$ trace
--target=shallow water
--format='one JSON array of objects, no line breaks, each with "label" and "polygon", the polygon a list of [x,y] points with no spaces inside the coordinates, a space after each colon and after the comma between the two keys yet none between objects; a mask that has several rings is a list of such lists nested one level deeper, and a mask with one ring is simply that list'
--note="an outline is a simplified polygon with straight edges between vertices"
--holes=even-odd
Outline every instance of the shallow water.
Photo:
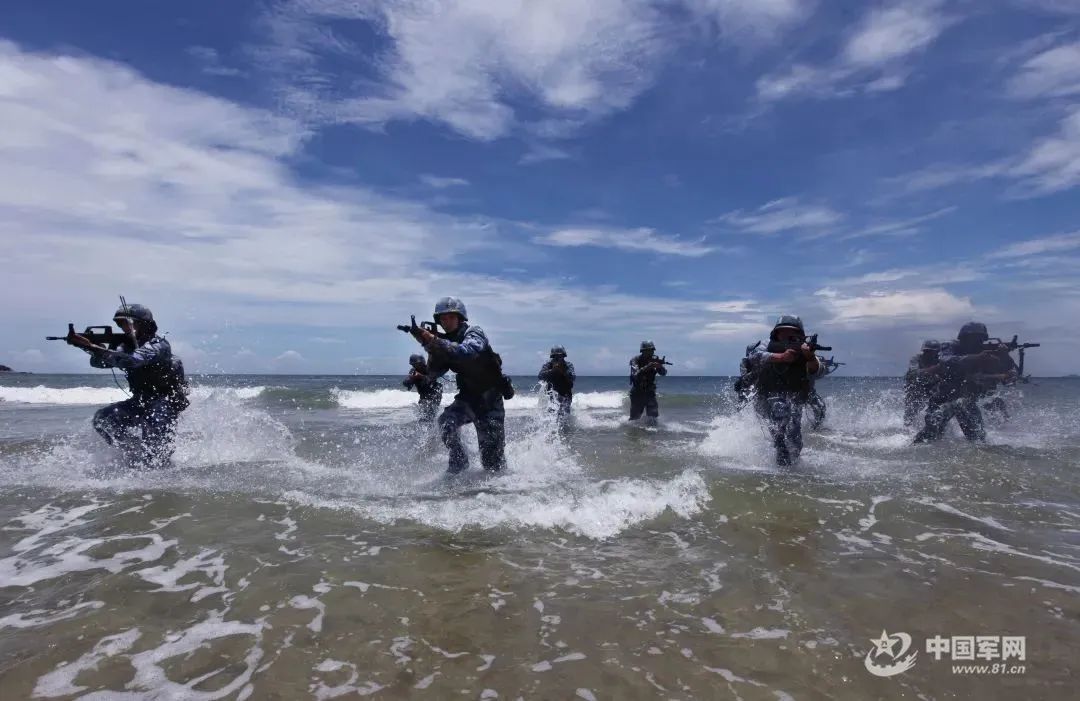
[{"label": "shallow water", "polygon": [[[313,377],[200,377],[183,421],[172,470],[126,473],[88,427],[95,406],[124,397],[107,376],[8,376],[0,380],[0,682],[5,698],[597,698],[1074,698],[1073,660],[1080,645],[1080,492],[1076,472],[1080,443],[1080,380],[1044,380],[1009,391],[1010,421],[991,424],[987,445],[970,445],[954,434],[938,446],[913,446],[901,420],[899,380],[831,377],[819,384],[831,407],[825,428],[810,435],[798,469],[779,470],[755,417],[732,406],[727,378],[663,378],[659,428],[627,426],[624,378],[581,378],[571,429],[560,438],[536,395],[526,390],[508,404],[508,473],[493,478],[480,474],[471,429],[466,430],[475,468],[459,479],[445,479],[445,450],[413,417],[414,396],[396,389],[399,378]],[[962,675],[920,648],[933,635],[1026,636],[1023,674]],[[909,633],[920,650],[914,668],[887,679],[869,674],[863,660],[882,630]]]}]

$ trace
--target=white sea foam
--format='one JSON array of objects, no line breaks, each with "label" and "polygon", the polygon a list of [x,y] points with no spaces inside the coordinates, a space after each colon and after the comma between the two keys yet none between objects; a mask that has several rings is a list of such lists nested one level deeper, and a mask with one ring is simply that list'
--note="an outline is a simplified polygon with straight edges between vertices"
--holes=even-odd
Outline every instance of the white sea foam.
[{"label": "white sea foam", "polygon": [[[334,388],[329,391],[337,404],[343,408],[360,410],[379,411],[412,408],[418,403],[418,396],[415,392],[398,389],[352,390]],[[574,395],[573,405],[576,410],[622,409],[625,393],[613,391],[585,392]],[[547,400],[546,395],[532,392],[519,392],[516,396],[505,402],[506,409],[512,411],[533,411],[543,407]],[[444,388],[442,405],[449,405],[453,400],[455,391],[452,385]]]},{"label": "white sea foam", "polygon": [[[393,389],[367,390],[346,390],[334,388],[329,391],[340,407],[348,409],[373,410],[401,409],[415,407],[419,398],[415,392]],[[444,393],[443,404],[449,403],[449,399]]]},{"label": "white sea foam", "polygon": [[[239,694],[239,698],[245,698],[244,688],[249,684],[264,653],[261,647],[265,622],[261,620],[251,623],[224,620],[223,612],[212,612],[206,619],[183,630],[166,635],[160,645],[133,654],[129,653],[137,641],[147,639],[137,627],[103,638],[88,652],[72,662],[60,666],[38,679],[33,692],[34,697],[52,697],[73,695],[87,689],[75,683],[81,672],[97,668],[106,659],[124,656],[134,670],[134,676],[126,685],[130,696],[140,698],[168,698],[212,701]],[[201,649],[211,649],[216,641],[229,639],[237,636],[248,636],[254,641],[242,659],[229,659],[220,668],[182,683],[171,680],[165,668],[172,658],[186,658]],[[89,694],[83,698],[116,698],[121,695],[103,691]],[[218,682],[211,691],[200,688],[205,680],[213,676]]]},{"label": "white sea foam", "polygon": [[89,601],[80,603],[59,611],[52,612],[36,609],[24,614],[20,613],[11,614],[0,619],[0,630],[7,628],[25,629],[46,626],[59,621],[73,618],[81,614],[85,609],[96,610],[105,606],[103,601]]},{"label": "white sea foam", "polygon": [[257,398],[268,388],[263,386],[245,387],[228,387],[196,386],[191,389],[189,397],[192,401],[199,400],[204,400],[216,396],[226,396],[242,400],[247,400]]},{"label": "white sea foam", "polygon": [[40,385],[35,387],[0,387],[0,399],[7,402],[27,404],[72,405],[102,405],[123,400],[129,397],[127,393],[118,387],[90,387],[84,386],[68,388],[57,388]]},{"label": "white sea foam", "polygon": [[744,467],[761,467],[773,465],[775,458],[773,450],[761,424],[751,408],[747,407],[735,414],[715,417],[710,426],[708,434],[698,447],[698,451],[709,457],[724,458],[727,462]]},{"label": "white sea foam", "polygon": [[596,409],[616,409],[621,410],[626,402],[628,402],[627,393],[616,391],[604,391],[600,392],[584,392],[574,395],[573,404],[575,408],[585,409],[589,410]]},{"label": "white sea foam", "polygon": [[[468,528],[559,528],[593,539],[610,538],[631,527],[656,518],[668,510],[686,518],[698,513],[710,499],[706,483],[698,473],[688,470],[669,480],[625,479],[596,482],[582,482],[523,493],[482,492],[439,500],[405,500],[395,503],[330,499],[299,491],[286,494],[287,499],[304,505],[353,510],[380,522],[391,523],[405,519],[448,531],[458,531]],[[517,475],[508,475],[500,479],[510,481]]]},{"label": "white sea foam", "polygon": [[[102,405],[120,401],[129,398],[128,392],[120,387],[92,387],[86,386],[59,388],[39,385],[34,387],[0,387],[0,401],[22,404],[61,405]],[[216,395],[224,395],[243,400],[258,397],[266,388],[261,386],[237,388],[194,386],[189,396],[193,402],[202,401]]]},{"label": "white sea foam", "polygon": [[[121,535],[97,538],[80,538],[72,535],[40,553],[35,552],[36,547],[0,560],[0,581],[9,586],[29,586],[41,581],[50,580],[72,572],[99,570],[106,570],[115,574],[134,564],[155,562],[161,559],[168,550],[177,544],[177,540],[167,540],[154,532],[140,535]],[[107,557],[98,558],[90,554],[104,545],[130,543],[129,549],[113,548],[116,552]]]}]

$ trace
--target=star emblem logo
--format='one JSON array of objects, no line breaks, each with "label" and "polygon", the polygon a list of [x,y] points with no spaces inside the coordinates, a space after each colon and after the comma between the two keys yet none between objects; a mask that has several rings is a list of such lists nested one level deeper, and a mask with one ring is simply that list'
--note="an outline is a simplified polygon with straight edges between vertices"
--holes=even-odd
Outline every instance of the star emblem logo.
[{"label": "star emblem logo", "polygon": [[882,634],[880,639],[870,639],[875,646],[875,655],[887,654],[891,657],[896,658],[893,649],[900,641],[895,637],[890,637],[887,632],[883,629]]}]

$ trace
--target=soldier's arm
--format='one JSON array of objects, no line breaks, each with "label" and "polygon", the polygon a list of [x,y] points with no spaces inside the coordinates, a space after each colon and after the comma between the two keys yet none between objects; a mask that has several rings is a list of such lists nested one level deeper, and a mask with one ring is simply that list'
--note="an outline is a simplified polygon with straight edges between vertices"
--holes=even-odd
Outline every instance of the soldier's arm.
[{"label": "soldier's arm", "polygon": [[159,361],[168,361],[171,356],[171,347],[165,339],[155,338],[136,349],[131,353],[119,350],[110,350],[106,349],[94,350],[94,354],[102,365],[96,367],[119,368],[126,370],[138,369]]},{"label": "soldier's arm", "polygon": [[465,360],[474,358],[484,352],[488,346],[488,341],[483,331],[478,327],[473,326],[467,330],[461,343],[456,343],[448,340],[436,337],[426,348],[430,354],[443,356],[448,359]]},{"label": "soldier's arm", "polygon": [[567,376],[569,380],[570,385],[572,386],[576,380],[576,373],[574,367],[572,363],[566,362]]},{"label": "soldier's arm", "polygon": [[782,354],[775,354],[768,351],[763,347],[758,347],[752,351],[748,357],[749,365],[752,371],[759,369],[762,365],[775,362],[774,357]]}]

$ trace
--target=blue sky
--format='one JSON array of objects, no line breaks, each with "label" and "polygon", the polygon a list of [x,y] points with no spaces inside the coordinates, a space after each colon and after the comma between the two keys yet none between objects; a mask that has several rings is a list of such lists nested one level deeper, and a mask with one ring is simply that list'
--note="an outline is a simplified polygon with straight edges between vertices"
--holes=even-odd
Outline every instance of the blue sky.
[{"label": "blue sky", "polygon": [[777,313],[799,313],[855,374],[898,374],[923,337],[949,338],[968,318],[986,320],[993,334],[1043,341],[1029,365],[1038,375],[1076,372],[1080,294],[1080,4],[1074,0],[1024,0],[825,3],[794,0],[392,1],[38,3],[7,2],[0,37],[0,237],[7,260],[0,362],[33,372],[81,370],[86,356],[39,338],[77,324],[106,323],[119,293],[152,307],[193,372],[399,372],[415,344],[392,328],[413,313],[426,318],[439,295],[461,296],[514,373],[534,372],[552,343],[566,344],[581,373],[620,374],[642,338],[652,338],[682,374],[731,374],[745,345],[763,336]]}]

